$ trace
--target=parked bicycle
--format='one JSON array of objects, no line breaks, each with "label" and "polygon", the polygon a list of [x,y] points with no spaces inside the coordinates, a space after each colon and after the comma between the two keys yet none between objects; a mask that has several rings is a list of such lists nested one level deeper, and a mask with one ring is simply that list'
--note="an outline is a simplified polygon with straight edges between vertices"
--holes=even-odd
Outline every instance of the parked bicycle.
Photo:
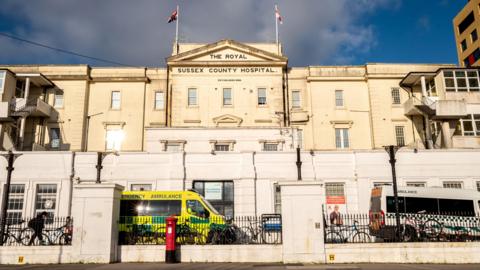
[{"label": "parked bicycle", "polygon": [[444,224],[439,222],[436,219],[430,218],[425,219],[424,215],[427,211],[420,211],[415,215],[405,215],[405,221],[402,227],[402,232],[403,240],[407,242],[418,241],[426,241],[431,240],[438,239],[442,232]]},{"label": "parked bicycle", "polygon": [[3,244],[6,245],[13,245],[18,244],[23,245],[27,245],[30,239],[30,238],[27,232],[28,228],[22,228],[21,225],[22,224],[26,222],[23,220],[21,220],[17,222],[7,222],[4,234],[3,235]]},{"label": "parked bicycle", "polygon": [[346,225],[331,225],[330,230],[326,233],[325,238],[325,243],[348,243],[346,242],[355,243],[367,243],[371,242],[371,238],[369,234],[359,228],[359,222],[355,219],[352,226]]},{"label": "parked bicycle", "polygon": [[207,241],[207,236],[205,230],[200,227],[201,226],[196,226],[192,225],[189,219],[186,219],[184,223],[177,224],[176,229],[176,233],[177,241],[181,244],[205,244]]},{"label": "parked bicycle", "polygon": [[253,221],[249,218],[247,218],[248,223],[249,221],[249,226],[245,226],[240,228],[241,242],[249,243],[266,244],[276,244],[280,242],[280,234],[278,229],[272,226],[277,224],[272,224],[261,221],[256,221],[258,220]]}]

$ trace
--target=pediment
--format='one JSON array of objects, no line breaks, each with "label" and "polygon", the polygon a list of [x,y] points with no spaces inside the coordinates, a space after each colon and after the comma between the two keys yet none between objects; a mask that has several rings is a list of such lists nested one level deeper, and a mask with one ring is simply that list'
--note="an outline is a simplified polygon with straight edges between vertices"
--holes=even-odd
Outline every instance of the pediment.
[{"label": "pediment", "polygon": [[231,40],[223,40],[215,43],[210,44],[169,57],[167,61],[169,64],[181,62],[256,62],[261,62],[265,61],[272,62],[286,62],[288,58],[241,43]]},{"label": "pediment", "polygon": [[222,124],[234,124],[238,126],[243,122],[243,119],[234,115],[226,114],[214,118],[212,119],[216,126],[218,126]]}]

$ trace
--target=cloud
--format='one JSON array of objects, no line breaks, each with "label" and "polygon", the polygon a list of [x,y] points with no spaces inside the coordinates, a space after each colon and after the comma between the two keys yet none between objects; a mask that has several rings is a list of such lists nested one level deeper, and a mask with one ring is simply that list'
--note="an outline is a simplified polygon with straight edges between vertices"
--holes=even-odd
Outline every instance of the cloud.
[{"label": "cloud", "polygon": [[[140,66],[161,66],[165,64],[164,58],[171,54],[175,29],[175,25],[166,23],[167,18],[175,8],[176,3],[172,1],[88,0],[79,1],[69,0],[44,0],[28,1],[4,0],[0,12],[0,26],[7,25],[2,31],[21,36],[35,41],[97,57]],[[397,8],[402,3],[398,0],[278,0],[278,4],[285,21],[280,27],[280,35],[284,50],[293,65],[345,64],[355,62],[360,56],[369,52],[376,44],[376,36],[372,26],[364,23],[364,17],[382,8]],[[186,0],[180,1],[180,39],[187,42],[211,42],[227,38],[245,42],[274,42],[275,36],[273,10],[274,0]],[[101,63],[57,53],[0,37],[0,63],[87,63],[95,65],[106,65]]]}]

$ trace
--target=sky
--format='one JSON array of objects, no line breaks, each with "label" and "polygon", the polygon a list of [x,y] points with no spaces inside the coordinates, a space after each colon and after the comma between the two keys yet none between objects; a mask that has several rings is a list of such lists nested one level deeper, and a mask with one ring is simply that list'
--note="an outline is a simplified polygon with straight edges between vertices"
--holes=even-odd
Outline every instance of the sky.
[{"label": "sky", "polygon": [[[2,0],[0,12],[0,32],[54,47],[131,66],[165,66],[165,58],[171,54],[176,25],[167,23],[168,17],[178,4],[180,8],[179,33],[180,41],[209,43],[224,39],[232,39],[242,42],[275,42],[274,4],[277,3],[284,22],[279,27],[280,39],[290,66],[325,65],[361,65],[368,63],[458,63],[452,21],[468,0],[177,0],[34,0]],[[113,66],[111,64],[64,54],[0,36],[0,64],[88,64],[94,66]]]}]

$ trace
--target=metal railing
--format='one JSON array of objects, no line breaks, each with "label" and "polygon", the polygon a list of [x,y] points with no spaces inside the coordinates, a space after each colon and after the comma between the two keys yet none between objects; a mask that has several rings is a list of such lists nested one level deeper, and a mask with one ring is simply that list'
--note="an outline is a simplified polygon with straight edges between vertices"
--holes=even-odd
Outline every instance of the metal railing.
[{"label": "metal railing", "polygon": [[480,241],[480,216],[475,216],[470,213],[460,213],[436,214],[400,214],[400,233],[397,233],[395,215],[390,213],[386,215],[375,214],[340,214],[340,218],[335,219],[334,224],[330,221],[329,215],[324,214],[324,229],[325,243],[363,243],[386,242],[463,242]]},{"label": "metal railing", "polygon": [[43,221],[36,218],[12,219],[7,219],[5,230],[3,237],[3,246],[20,246],[24,245],[26,246],[31,245],[35,246],[46,245],[71,245],[73,230],[73,220],[69,217],[55,217],[51,218],[47,218]]},{"label": "metal railing", "polygon": [[[214,245],[275,244],[282,244],[282,229],[281,216],[277,214],[269,214],[258,217],[252,216],[240,216],[227,220],[220,218],[215,218],[179,217],[176,226],[176,243],[186,245],[201,245],[210,244]],[[122,216],[119,221],[119,245],[165,245],[166,217],[156,216],[126,217]]]}]

